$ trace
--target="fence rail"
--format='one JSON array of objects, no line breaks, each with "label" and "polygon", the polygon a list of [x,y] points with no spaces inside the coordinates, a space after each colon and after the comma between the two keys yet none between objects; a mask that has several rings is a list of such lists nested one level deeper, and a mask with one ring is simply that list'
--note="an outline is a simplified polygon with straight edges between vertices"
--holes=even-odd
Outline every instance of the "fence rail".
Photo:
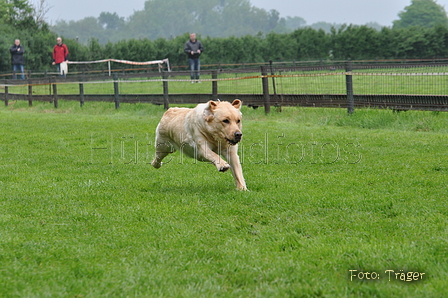
[{"label": "fence rail", "polygon": [[397,63],[360,63],[349,61],[342,64],[331,63],[293,66],[276,65],[272,63],[256,67],[244,67],[236,69],[201,70],[201,84],[191,84],[188,71],[128,73],[115,71],[113,78],[106,74],[94,75],[75,74],[64,78],[56,76],[17,80],[4,79],[0,81],[0,88],[4,89],[0,96],[6,105],[13,100],[27,100],[31,106],[34,101],[52,102],[56,108],[59,100],[79,101],[82,106],[85,102],[102,101],[114,103],[117,109],[121,103],[151,103],[168,107],[173,104],[194,104],[217,99],[231,101],[237,97],[247,105],[255,108],[264,107],[266,112],[270,112],[270,107],[293,106],[322,107],[333,107],[346,108],[350,114],[354,108],[366,107],[389,108],[399,110],[423,110],[448,111],[448,61],[433,62]]}]

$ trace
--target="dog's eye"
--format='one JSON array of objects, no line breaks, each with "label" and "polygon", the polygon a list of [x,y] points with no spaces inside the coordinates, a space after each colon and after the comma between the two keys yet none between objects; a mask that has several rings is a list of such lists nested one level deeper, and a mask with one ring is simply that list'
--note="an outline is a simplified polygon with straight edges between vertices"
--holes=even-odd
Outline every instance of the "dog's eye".
[{"label": "dog's eye", "polygon": [[238,118],[237,123],[240,123],[241,120],[240,121]]},{"label": "dog's eye", "polygon": [[223,120],[224,123],[229,124],[231,122],[227,119]]}]

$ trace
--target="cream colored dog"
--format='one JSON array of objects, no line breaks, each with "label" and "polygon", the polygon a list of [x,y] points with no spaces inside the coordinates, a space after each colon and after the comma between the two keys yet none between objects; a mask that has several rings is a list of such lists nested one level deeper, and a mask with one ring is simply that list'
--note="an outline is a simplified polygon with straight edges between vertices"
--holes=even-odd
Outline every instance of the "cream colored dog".
[{"label": "cream colored dog", "polygon": [[[208,161],[215,165],[219,172],[226,172],[230,167],[236,183],[237,190],[247,190],[238,154],[238,144],[241,140],[242,136],[241,128],[242,128],[240,108],[242,104],[241,100],[236,99],[231,103],[227,102],[213,101],[197,105],[194,109],[184,108],[171,108],[166,111],[156,129],[156,153],[155,158],[152,162],[153,168],[160,168],[164,157],[178,150],[190,157],[194,158],[200,161]],[[227,159],[231,165],[229,165],[223,158]]]}]

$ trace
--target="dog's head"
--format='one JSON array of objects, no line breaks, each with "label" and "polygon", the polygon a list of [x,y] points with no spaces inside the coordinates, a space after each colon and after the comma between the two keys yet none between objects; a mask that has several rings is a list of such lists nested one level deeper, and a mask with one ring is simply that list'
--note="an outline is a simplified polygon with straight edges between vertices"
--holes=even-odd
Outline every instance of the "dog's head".
[{"label": "dog's head", "polygon": [[240,110],[242,103],[239,99],[235,99],[232,103],[216,101],[209,101],[204,111],[204,118],[208,125],[210,131],[215,137],[216,141],[224,141],[233,146],[242,140],[242,122],[241,124],[242,114]]}]

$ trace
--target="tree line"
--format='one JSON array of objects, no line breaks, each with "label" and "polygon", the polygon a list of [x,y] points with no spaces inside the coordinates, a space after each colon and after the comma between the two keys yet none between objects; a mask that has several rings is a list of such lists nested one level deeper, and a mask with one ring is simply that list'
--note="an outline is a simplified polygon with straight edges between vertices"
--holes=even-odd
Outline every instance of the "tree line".
[{"label": "tree line", "polygon": [[[351,59],[355,60],[374,59],[416,59],[448,57],[448,24],[446,20],[446,13],[442,9],[441,21],[430,26],[422,24],[407,26],[400,22],[392,27],[384,27],[378,30],[365,25],[343,25],[326,30],[307,27],[300,27],[289,32],[278,32],[274,30],[238,36],[234,35],[217,37],[211,36],[204,32],[194,30],[206,49],[200,59],[202,64],[219,64],[257,63],[270,61],[339,60]],[[39,71],[52,69],[52,61],[51,54],[57,35],[43,19],[38,9],[30,6],[27,0],[0,1],[0,68],[2,72],[11,72],[9,49],[16,38],[20,38],[25,49],[25,69]],[[124,39],[114,42],[101,43],[97,38],[91,38],[85,44],[74,38],[67,38],[62,34],[63,41],[69,47],[70,53],[69,59],[73,61],[87,61],[111,58],[135,61],[147,61],[168,58],[172,66],[186,67],[187,61],[183,50],[190,33],[186,32],[170,37]],[[401,15],[401,21],[410,20],[415,23],[415,11],[411,3]],[[434,4],[434,0],[413,0],[420,5],[422,1]],[[145,7],[152,8],[152,3],[159,0],[146,1]],[[117,30],[111,22],[107,22],[106,28]],[[407,17],[407,12],[412,12],[413,19]],[[88,67],[100,67],[96,65]]]},{"label": "tree line", "polygon": [[267,11],[251,5],[250,0],[190,0],[186,1],[170,0],[149,0],[144,3],[144,9],[133,13],[129,18],[120,17],[117,13],[103,12],[97,18],[89,17],[76,21],[58,20],[51,30],[70,38],[78,37],[78,41],[85,43],[93,37],[101,43],[114,42],[129,38],[154,40],[160,38],[169,39],[187,32],[195,31],[200,32],[203,36],[220,37],[254,35],[260,32],[266,33],[271,31],[280,32],[286,32],[288,28],[296,28],[306,22],[300,17],[292,17],[280,18],[278,11],[274,10]]},{"label": "tree line", "polygon": [[[102,44],[109,42],[115,42],[125,39],[146,39],[154,40],[160,38],[170,39],[186,32],[198,32],[203,36],[222,37],[253,35],[260,33],[266,34],[270,32],[281,33],[289,33],[299,28],[310,27],[316,29],[324,29],[328,34],[332,27],[338,29],[343,25],[329,23],[322,21],[307,26],[305,19],[298,16],[290,17],[280,17],[279,12],[273,9],[269,11],[252,6],[249,0],[190,0],[186,1],[170,0],[146,0],[143,10],[136,11],[128,18],[120,17],[117,13],[103,12],[97,17],[88,17],[75,21],[58,20],[50,29],[68,38],[76,38],[80,42],[85,44],[92,38],[96,39]],[[411,0],[411,4],[398,14],[399,18],[393,25],[393,29],[407,28],[412,26],[433,27],[439,25],[448,26],[448,20],[445,9],[433,0]],[[372,22],[365,25],[381,31],[382,26]]]},{"label": "tree line", "polygon": [[[318,30],[307,28],[298,29],[290,33],[278,33],[272,32],[267,34],[249,35],[238,37],[202,37],[198,33],[198,38],[203,43],[205,50],[201,57],[201,64],[224,64],[275,61],[336,60],[350,59],[354,60],[375,59],[416,59],[448,57],[448,27],[438,26],[431,28],[414,27],[403,29],[392,29],[385,27],[380,31],[364,26],[347,25],[327,33],[323,29]],[[89,61],[110,58],[137,61],[147,61],[168,58],[172,66],[185,66],[187,63],[183,48],[190,35],[186,33],[168,40],[161,38],[155,40],[143,39],[124,40],[114,43],[101,44],[93,38],[86,46],[74,40],[62,40],[68,45],[70,52],[70,61]],[[31,69],[50,69],[52,48],[55,43],[56,35],[50,32],[45,33],[41,31],[34,34],[25,31],[21,39],[26,49],[26,68]],[[10,70],[8,46],[4,46],[0,56],[3,70]],[[11,33],[8,38],[4,35],[0,36],[3,45],[12,44],[16,35]]]}]

